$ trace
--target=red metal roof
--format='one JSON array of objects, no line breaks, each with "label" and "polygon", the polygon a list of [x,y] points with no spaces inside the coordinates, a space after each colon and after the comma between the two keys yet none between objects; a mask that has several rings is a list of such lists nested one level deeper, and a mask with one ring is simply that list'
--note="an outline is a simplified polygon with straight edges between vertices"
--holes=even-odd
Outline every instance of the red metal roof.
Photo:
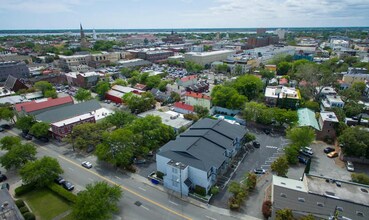
[{"label": "red metal roof", "polygon": [[193,112],[194,110],[194,106],[189,105],[184,103],[185,102],[175,102],[174,105],[174,107],[179,108],[186,110],[191,111]]},{"label": "red metal roof", "polygon": [[31,112],[43,109],[52,107],[69,103],[74,103],[74,102],[71,96],[68,96],[64,97],[54,99],[50,98],[49,98],[46,100],[36,100],[29,102],[16,104],[15,107],[18,112],[22,110],[22,106],[24,109],[24,111],[28,113]]},{"label": "red metal roof", "polygon": [[199,98],[211,100],[211,97],[201,93],[191,92],[186,92],[185,96],[189,96],[195,98]]},{"label": "red metal roof", "polygon": [[191,75],[186,77],[181,78],[182,83],[183,82],[186,82],[193,79],[196,79],[198,77],[195,75]]}]

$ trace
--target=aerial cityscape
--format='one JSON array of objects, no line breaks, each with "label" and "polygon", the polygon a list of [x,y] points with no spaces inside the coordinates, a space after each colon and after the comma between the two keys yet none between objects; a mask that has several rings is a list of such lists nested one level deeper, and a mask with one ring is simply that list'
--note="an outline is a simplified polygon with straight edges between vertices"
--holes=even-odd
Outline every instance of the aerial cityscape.
[{"label": "aerial cityscape", "polygon": [[259,1],[225,0],[164,0],[90,1],[68,0],[2,0],[0,6],[0,220],[142,220],[198,220],[266,219],[287,220],[363,220],[369,218],[369,0],[311,1],[302,2],[291,0]]}]

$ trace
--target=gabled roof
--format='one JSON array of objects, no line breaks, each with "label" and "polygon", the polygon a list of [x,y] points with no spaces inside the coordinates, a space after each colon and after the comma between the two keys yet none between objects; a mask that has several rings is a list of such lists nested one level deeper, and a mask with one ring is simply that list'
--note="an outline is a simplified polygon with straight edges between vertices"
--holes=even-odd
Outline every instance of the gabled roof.
[{"label": "gabled roof", "polygon": [[201,93],[191,92],[186,92],[185,96],[196,98],[202,99],[206,99],[211,100],[211,97]]},{"label": "gabled roof", "polygon": [[57,106],[62,105],[69,103],[74,103],[74,102],[71,96],[65,96],[67,97],[63,97],[54,99],[51,98],[36,100],[29,102],[24,103],[20,103],[15,105],[16,111],[20,112],[22,109],[23,108],[25,112],[29,113],[32,112],[39,110]]},{"label": "gabled roof", "polygon": [[299,126],[310,126],[317,130],[320,130],[320,128],[316,118],[314,112],[308,108],[302,108],[297,110],[298,116],[298,122]]},{"label": "gabled roof", "polygon": [[236,125],[232,125],[222,120],[214,120],[206,118],[197,122],[173,141],[169,142],[161,148],[157,154],[166,157],[174,161],[177,161],[187,165],[207,172],[212,167],[218,168],[226,161],[225,151],[234,149],[234,140],[243,138],[247,131],[242,126]]},{"label": "gabled roof", "polygon": [[60,121],[80,115],[94,111],[101,108],[101,106],[98,101],[94,100],[89,100],[91,101],[88,101],[72,105],[65,106],[55,109],[44,112],[39,114],[35,116],[36,120],[45,122],[50,123],[52,123]]},{"label": "gabled roof", "polygon": [[186,82],[190,80],[196,79],[198,77],[195,75],[189,75],[191,76],[187,76],[180,79],[182,82]]},{"label": "gabled roof", "polygon": [[194,111],[194,106],[186,104],[183,102],[175,102],[174,105],[174,107],[182,109],[189,111],[193,111],[192,112]]}]

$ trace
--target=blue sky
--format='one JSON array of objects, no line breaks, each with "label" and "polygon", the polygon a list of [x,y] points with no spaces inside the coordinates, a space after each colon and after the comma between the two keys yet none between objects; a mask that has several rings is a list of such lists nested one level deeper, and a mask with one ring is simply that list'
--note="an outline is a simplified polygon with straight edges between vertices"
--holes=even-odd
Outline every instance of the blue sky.
[{"label": "blue sky", "polygon": [[314,27],[337,26],[369,26],[369,0],[0,0],[0,29],[77,29],[80,21],[86,29],[114,28],[119,29],[146,28],[200,28],[204,27],[213,28],[264,27]]}]

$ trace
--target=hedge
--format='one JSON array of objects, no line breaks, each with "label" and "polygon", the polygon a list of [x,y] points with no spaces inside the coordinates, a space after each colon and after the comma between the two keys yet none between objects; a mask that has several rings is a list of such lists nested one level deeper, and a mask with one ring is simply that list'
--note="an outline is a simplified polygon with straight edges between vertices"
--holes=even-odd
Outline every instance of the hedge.
[{"label": "hedge", "polygon": [[29,212],[29,210],[26,206],[22,206],[24,207],[19,208],[20,212],[23,214]]},{"label": "hedge", "polygon": [[25,219],[26,220],[36,220],[36,218],[34,214],[30,212],[27,212],[23,214],[23,216]]},{"label": "hedge", "polygon": [[20,208],[24,206],[25,206],[25,204],[23,200],[21,199],[17,200],[16,199],[15,203],[18,208]]},{"label": "hedge", "polygon": [[206,195],[206,189],[204,187],[197,185],[196,184],[194,191],[195,193],[205,197]]},{"label": "hedge", "polygon": [[77,199],[77,196],[74,194],[68,191],[61,186],[56,184],[57,183],[53,183],[48,185],[48,188],[57,194],[65,199],[70,202],[75,203]]},{"label": "hedge", "polygon": [[33,190],[34,190],[35,186],[35,184],[33,183],[28,184],[22,185],[16,188],[15,191],[15,196],[18,197],[27,193]]}]

